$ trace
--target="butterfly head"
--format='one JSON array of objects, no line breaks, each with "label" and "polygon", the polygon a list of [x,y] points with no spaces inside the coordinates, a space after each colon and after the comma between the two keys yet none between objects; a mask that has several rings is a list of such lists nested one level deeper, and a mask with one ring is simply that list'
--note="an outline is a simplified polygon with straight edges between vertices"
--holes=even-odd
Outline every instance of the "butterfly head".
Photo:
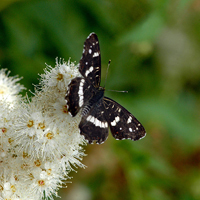
[{"label": "butterfly head", "polygon": [[105,87],[101,87],[100,85],[99,90],[100,91],[105,91]]}]

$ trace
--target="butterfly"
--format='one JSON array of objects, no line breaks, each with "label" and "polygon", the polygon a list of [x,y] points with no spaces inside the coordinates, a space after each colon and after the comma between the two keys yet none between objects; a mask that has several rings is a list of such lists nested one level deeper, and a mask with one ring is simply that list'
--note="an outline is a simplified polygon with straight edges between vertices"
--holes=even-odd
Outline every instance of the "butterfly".
[{"label": "butterfly", "polygon": [[65,98],[67,105],[68,111],[74,118],[81,109],[81,120],[79,126],[80,134],[83,135],[89,144],[95,142],[99,144],[103,143],[108,137],[109,127],[114,138],[120,140],[125,139],[138,140],[145,137],[146,133],[145,129],[139,121],[128,111],[122,106],[113,100],[109,98],[104,96],[105,88],[100,86],[101,76],[101,58],[99,42],[97,35],[95,33],[91,33],[84,42],[84,46],[81,59],[79,63],[79,71],[82,77],[77,77],[71,80],[68,86],[68,90],[67,94]]}]

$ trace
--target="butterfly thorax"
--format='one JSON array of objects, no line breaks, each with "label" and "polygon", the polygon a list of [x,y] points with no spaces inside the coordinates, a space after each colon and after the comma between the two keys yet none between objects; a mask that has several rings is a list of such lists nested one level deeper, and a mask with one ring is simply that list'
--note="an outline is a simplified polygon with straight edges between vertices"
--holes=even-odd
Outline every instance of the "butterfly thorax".
[{"label": "butterfly thorax", "polygon": [[92,104],[94,104],[98,102],[103,98],[104,94],[105,88],[101,87],[99,87],[97,91],[96,89],[95,95],[93,95],[93,97],[88,101]]},{"label": "butterfly thorax", "polygon": [[105,88],[101,87],[99,87],[95,92],[94,94],[88,102],[84,105],[83,106],[82,114],[83,116],[87,114],[88,114],[88,113],[93,106],[96,105],[98,107],[100,105],[102,98],[103,100]]}]

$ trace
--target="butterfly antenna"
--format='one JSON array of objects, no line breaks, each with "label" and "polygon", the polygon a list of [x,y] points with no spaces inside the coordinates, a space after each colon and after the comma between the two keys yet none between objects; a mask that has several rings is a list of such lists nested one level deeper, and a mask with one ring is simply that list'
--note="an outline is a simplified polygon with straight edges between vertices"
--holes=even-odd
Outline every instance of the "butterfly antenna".
[{"label": "butterfly antenna", "polygon": [[[106,84],[108,72],[111,61],[112,60],[109,60],[107,69],[106,74],[105,82],[104,89]],[[121,92],[128,93],[128,91],[124,91],[112,90],[108,90],[108,91]]]},{"label": "butterfly antenna", "polygon": [[117,92],[121,92],[128,93],[128,91],[124,91],[112,90],[107,90],[110,91]]},{"label": "butterfly antenna", "polygon": [[105,88],[106,83],[107,79],[108,71],[111,61],[112,60],[109,60],[107,69],[106,74],[105,82],[104,87]]}]

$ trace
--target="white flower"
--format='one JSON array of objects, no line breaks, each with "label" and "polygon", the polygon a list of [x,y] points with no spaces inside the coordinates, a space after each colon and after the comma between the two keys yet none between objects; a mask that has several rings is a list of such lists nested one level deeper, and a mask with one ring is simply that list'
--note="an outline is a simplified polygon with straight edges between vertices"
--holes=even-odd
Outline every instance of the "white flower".
[{"label": "white flower", "polygon": [[[21,199],[38,200],[44,197],[44,193],[46,198],[53,199],[52,195],[57,195],[57,190],[62,186],[62,182],[69,178],[68,173],[75,167],[85,167],[80,161],[84,155],[82,147],[85,142],[84,138],[79,133],[78,125],[81,117],[80,114],[72,118],[69,114],[66,106],[65,97],[68,89],[68,85],[72,78],[80,75],[77,68],[74,63],[57,61],[55,69],[49,66],[45,69],[45,74],[41,75],[41,80],[39,85],[35,92],[34,98],[23,100],[18,94],[23,87],[16,83],[19,79],[10,78],[5,75],[5,70],[0,70],[0,83],[5,86],[3,92],[6,96],[0,97],[0,135],[1,133],[0,148],[0,199]],[[19,88],[17,90],[16,84]]]},{"label": "white flower", "polygon": [[41,83],[46,86],[51,87],[57,86],[57,90],[58,88],[60,91],[64,91],[62,90],[67,88],[66,87],[71,79],[79,75],[80,75],[78,71],[76,65],[75,67],[74,63],[70,63],[70,61],[66,62],[63,59],[63,63],[60,59],[60,61],[58,61],[58,58],[56,58],[56,64],[55,68],[50,67],[52,66],[47,65],[47,67],[45,70],[45,74],[42,74],[41,77],[42,78]]},{"label": "white flower", "polygon": [[9,73],[8,71],[6,75],[6,69],[1,69],[0,72],[0,101],[6,101],[3,103],[8,103],[10,107],[13,107],[14,103],[19,100],[18,97],[19,97],[18,95],[21,90],[26,89],[23,86],[18,83],[17,82],[22,79],[17,77],[18,76],[12,77],[8,77]]}]

